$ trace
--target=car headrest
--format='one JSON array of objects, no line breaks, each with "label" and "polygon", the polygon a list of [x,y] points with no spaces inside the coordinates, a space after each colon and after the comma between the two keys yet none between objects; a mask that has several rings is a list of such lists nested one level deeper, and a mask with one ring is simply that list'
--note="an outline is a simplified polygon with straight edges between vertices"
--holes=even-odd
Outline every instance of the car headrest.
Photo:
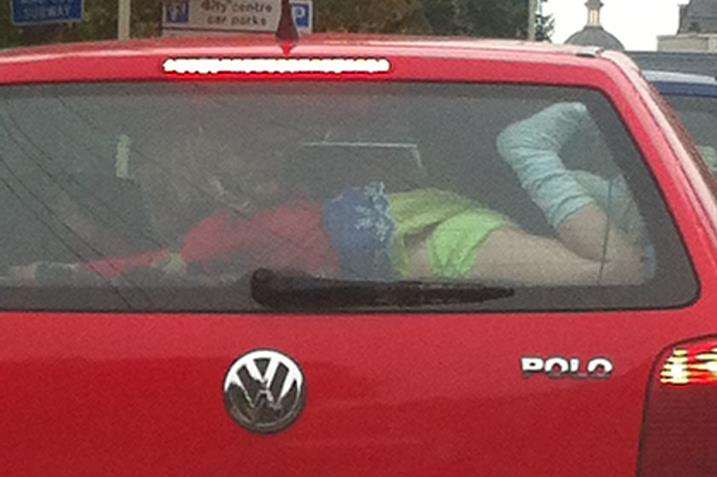
[{"label": "car headrest", "polygon": [[348,187],[365,185],[371,182],[380,181],[386,185],[386,189],[391,192],[400,192],[425,187],[427,176],[417,144],[407,143],[342,142],[320,142],[316,143],[303,143],[292,153],[285,171],[287,183],[291,184],[315,199],[325,200],[335,197]]}]

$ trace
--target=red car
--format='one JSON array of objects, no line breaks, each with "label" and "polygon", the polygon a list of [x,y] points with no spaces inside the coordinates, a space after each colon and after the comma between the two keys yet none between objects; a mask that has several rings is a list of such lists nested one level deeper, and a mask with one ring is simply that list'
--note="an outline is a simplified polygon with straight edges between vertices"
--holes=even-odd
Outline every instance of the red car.
[{"label": "red car", "polygon": [[503,42],[350,36],[310,36],[291,44],[264,37],[164,40],[29,48],[0,52],[0,207],[2,211],[0,314],[0,470],[3,475],[263,475],[689,476],[717,475],[717,330],[713,290],[717,284],[717,188],[674,115],[625,56],[593,49]]}]

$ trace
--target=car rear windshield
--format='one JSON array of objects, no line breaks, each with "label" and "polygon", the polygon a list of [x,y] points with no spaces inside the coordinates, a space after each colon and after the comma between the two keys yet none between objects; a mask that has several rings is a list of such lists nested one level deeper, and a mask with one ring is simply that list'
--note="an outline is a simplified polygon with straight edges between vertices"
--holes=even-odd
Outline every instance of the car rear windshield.
[{"label": "car rear windshield", "polygon": [[715,176],[717,176],[717,130],[714,128],[717,121],[717,97],[691,96],[668,95],[667,100],[677,112],[688,130],[694,137],[701,155],[703,159]]},{"label": "car rear windshield", "polygon": [[347,83],[186,83],[34,85],[1,88],[0,100],[0,200],[4,229],[0,237],[0,305],[3,309],[189,311],[241,312],[282,309],[507,311],[660,308],[685,305],[695,297],[698,286],[680,238],[651,175],[619,117],[602,94],[586,89],[506,85]]}]

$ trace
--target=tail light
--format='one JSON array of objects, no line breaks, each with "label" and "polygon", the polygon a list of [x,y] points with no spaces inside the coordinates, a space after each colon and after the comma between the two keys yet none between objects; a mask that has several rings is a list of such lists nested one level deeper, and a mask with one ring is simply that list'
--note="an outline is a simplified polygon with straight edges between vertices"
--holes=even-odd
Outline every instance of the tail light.
[{"label": "tail light", "polygon": [[694,477],[717,476],[717,337],[673,346],[658,358],[649,386],[640,446],[639,477]]}]

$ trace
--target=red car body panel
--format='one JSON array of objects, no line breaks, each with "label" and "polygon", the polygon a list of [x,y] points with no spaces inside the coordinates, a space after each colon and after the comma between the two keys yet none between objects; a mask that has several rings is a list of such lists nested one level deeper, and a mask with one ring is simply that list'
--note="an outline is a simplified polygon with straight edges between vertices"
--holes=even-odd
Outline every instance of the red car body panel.
[{"label": "red car body panel", "polygon": [[[393,70],[383,75],[345,75],[340,80],[476,82],[569,85],[600,90],[612,101],[651,167],[691,257],[702,289],[698,300],[685,308],[667,310],[557,313],[291,315],[42,313],[10,312],[0,313],[0,435],[3,441],[0,463],[2,475],[336,475],[635,476],[646,391],[656,356],[671,343],[716,333],[717,297],[708,292],[717,286],[717,216],[713,186],[699,169],[679,128],[658,104],[635,68],[621,56],[595,54],[591,49],[540,47],[511,43],[346,36],[307,38],[291,50],[291,57],[382,57],[390,59]],[[0,84],[119,81],[243,81],[250,77],[240,75],[180,77],[163,74],[162,64],[168,57],[207,57],[284,56],[283,50],[269,37],[178,40],[47,47],[0,52]],[[300,362],[308,384],[307,405],[297,422],[286,431],[270,436],[253,435],[232,422],[224,407],[222,385],[227,368],[239,356],[255,348],[278,349]],[[523,378],[519,358],[526,356],[610,357],[616,368],[610,380]],[[337,80],[336,76],[253,76],[254,81]]]}]

